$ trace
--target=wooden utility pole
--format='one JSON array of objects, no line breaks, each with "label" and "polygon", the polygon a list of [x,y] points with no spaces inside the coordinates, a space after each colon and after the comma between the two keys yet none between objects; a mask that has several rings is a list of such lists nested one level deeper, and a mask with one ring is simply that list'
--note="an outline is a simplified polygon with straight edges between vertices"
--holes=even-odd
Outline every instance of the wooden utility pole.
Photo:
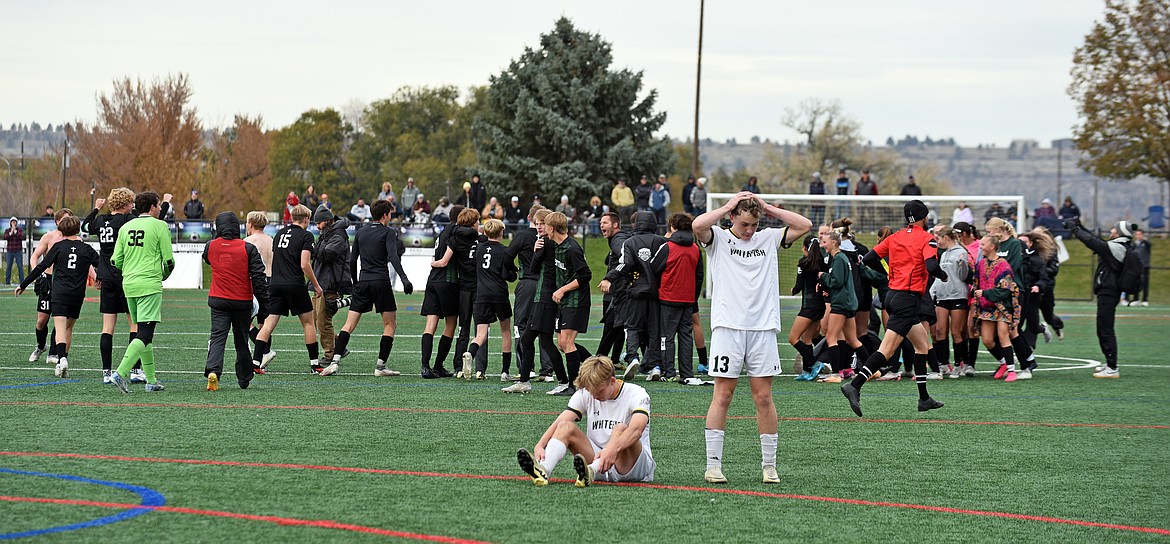
[{"label": "wooden utility pole", "polygon": [[699,32],[696,83],[696,90],[694,120],[694,126],[693,145],[691,167],[691,175],[699,177],[699,125],[700,103],[701,76],[704,8],[705,0],[700,0]]}]

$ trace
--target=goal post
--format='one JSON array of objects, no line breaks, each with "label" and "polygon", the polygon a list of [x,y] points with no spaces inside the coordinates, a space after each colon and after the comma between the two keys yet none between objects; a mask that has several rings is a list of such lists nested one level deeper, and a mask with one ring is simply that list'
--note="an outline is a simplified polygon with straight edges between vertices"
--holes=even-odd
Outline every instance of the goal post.
[{"label": "goal post", "polygon": [[[876,244],[878,231],[883,227],[897,229],[906,226],[903,208],[906,202],[917,199],[925,203],[929,209],[928,226],[939,224],[951,225],[957,208],[965,204],[971,212],[972,223],[981,233],[988,217],[1000,217],[1010,222],[1020,231],[1022,218],[1024,228],[1030,228],[1025,199],[1022,195],[926,195],[920,196],[886,195],[870,196],[840,195],[780,194],[757,194],[767,203],[798,213],[812,221],[814,235],[818,226],[845,217],[850,218],[857,242],[870,249]],[[779,261],[781,292],[786,295],[795,279],[796,264],[802,254],[799,244],[793,244],[791,249],[781,252]],[[707,209],[712,210],[723,206],[736,193],[709,193],[707,197]],[[761,217],[760,228],[779,227],[781,221],[768,217]]]}]

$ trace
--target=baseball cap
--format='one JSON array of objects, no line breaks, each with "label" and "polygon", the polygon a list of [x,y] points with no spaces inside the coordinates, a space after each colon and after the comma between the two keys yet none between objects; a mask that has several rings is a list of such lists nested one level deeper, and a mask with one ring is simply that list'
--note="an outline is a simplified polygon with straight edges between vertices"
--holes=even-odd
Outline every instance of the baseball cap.
[{"label": "baseball cap", "polygon": [[519,202],[519,197],[515,195],[513,195],[510,200],[512,201],[510,202]]}]

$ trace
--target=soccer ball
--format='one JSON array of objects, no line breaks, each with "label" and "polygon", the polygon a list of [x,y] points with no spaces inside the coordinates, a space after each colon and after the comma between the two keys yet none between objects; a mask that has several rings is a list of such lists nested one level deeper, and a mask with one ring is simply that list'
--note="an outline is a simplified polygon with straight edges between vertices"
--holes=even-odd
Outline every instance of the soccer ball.
[{"label": "soccer ball", "polygon": [[191,241],[195,242],[199,241],[200,237],[201,236],[197,233],[190,233],[189,237]]}]

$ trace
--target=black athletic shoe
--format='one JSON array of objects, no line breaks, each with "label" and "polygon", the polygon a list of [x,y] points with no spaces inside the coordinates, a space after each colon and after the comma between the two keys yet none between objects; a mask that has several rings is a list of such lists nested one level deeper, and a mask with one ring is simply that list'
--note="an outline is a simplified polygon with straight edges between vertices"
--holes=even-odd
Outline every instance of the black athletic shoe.
[{"label": "black athletic shoe", "polygon": [[435,379],[440,377],[439,375],[435,374],[433,370],[429,367],[423,366],[421,370],[421,377],[424,379]]},{"label": "black athletic shoe", "polygon": [[[860,402],[860,391],[850,384],[845,384],[841,386],[841,393],[848,399],[850,407],[855,414],[859,417],[863,417]],[[920,411],[922,405],[920,402]]]},{"label": "black athletic shoe", "polygon": [[918,411],[923,412],[928,411],[934,409],[942,408],[944,405],[944,403],[937,401],[929,397],[925,399],[918,402]]},{"label": "black athletic shoe", "polygon": [[557,396],[572,396],[575,394],[576,390],[574,387],[570,386],[562,390],[551,394]]},{"label": "black athletic shoe", "polygon": [[248,389],[249,385],[250,385],[251,379],[247,379],[249,380],[238,380],[238,384],[241,389]]},{"label": "black athletic shoe", "polygon": [[436,377],[441,378],[450,378],[454,376],[454,374],[442,366],[437,366],[431,369],[431,371]]}]

